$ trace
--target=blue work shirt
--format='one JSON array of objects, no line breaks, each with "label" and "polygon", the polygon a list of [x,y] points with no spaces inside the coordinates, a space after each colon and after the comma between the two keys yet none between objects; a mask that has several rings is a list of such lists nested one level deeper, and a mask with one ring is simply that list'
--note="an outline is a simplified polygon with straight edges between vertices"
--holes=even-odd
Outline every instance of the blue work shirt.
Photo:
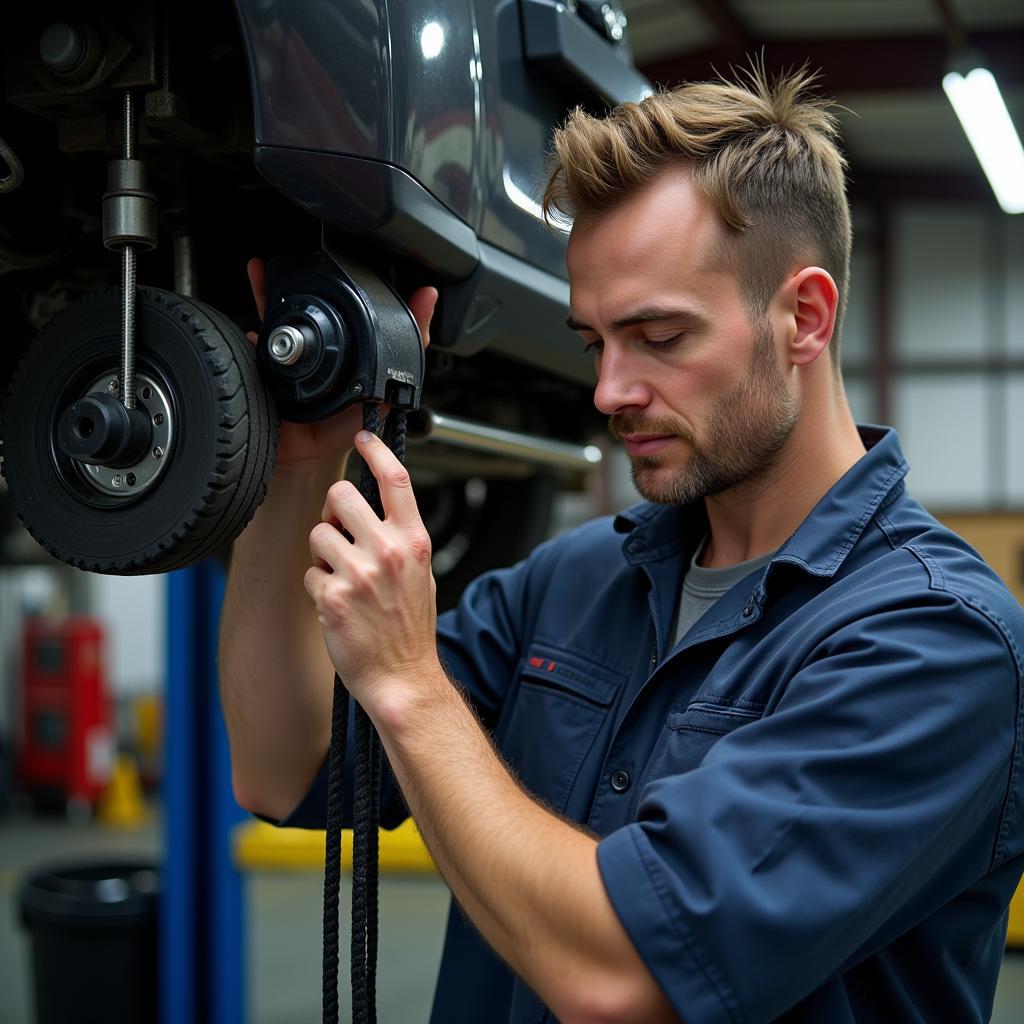
[{"label": "blue work shirt", "polygon": [[[448,669],[467,691],[504,757],[523,783],[557,813],[588,826],[599,838],[598,865],[609,897],[643,960],[686,1024],[783,1021],[809,1024],[988,1021],[1004,946],[1008,903],[1024,868],[1021,761],[1024,611],[975,552],[906,495],[906,466],[894,431],[863,426],[867,454],[827,493],[770,562],[733,587],[668,650],[682,572],[708,528],[703,502],[685,506],[638,505],[617,517],[596,520],[540,547],[522,564],[481,577],[438,623],[439,647]],[[453,905],[432,1017],[433,1024],[536,1024],[553,1019],[535,995],[500,962]],[[287,824],[323,825],[323,774]],[[384,823],[396,825],[406,813],[392,781],[384,784]]]}]

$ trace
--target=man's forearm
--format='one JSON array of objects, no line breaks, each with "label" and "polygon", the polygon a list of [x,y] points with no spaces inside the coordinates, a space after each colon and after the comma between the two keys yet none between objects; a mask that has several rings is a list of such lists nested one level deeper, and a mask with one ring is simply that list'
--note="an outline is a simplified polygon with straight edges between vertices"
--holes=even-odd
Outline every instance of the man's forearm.
[{"label": "man's forearm", "polygon": [[285,816],[301,797],[322,760],[328,744],[333,668],[326,652],[315,610],[303,586],[303,576],[310,563],[308,532],[320,520],[325,493],[342,471],[338,469],[278,470],[263,504],[243,534],[235,541],[221,619],[219,665],[222,704],[229,733],[236,798],[247,808],[277,818]]},{"label": "man's forearm", "polygon": [[384,699],[374,715],[393,770],[427,844],[458,901],[487,941],[564,1021],[599,1020],[673,1021],[677,1019],[637,955],[607,896],[596,863],[596,839],[547,810],[525,793],[505,768],[462,698],[443,676],[433,686],[417,686],[416,698],[400,697],[401,703]]}]

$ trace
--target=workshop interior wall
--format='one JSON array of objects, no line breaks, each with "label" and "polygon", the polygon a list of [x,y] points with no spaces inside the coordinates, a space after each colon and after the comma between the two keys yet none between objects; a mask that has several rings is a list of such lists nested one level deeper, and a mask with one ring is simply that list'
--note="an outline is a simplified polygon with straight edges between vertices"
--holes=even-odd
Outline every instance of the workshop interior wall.
[{"label": "workshop interior wall", "polygon": [[978,510],[1024,505],[1024,450],[1021,446],[1021,401],[1024,396],[1020,295],[1024,274],[1024,223],[993,210],[949,203],[912,205],[894,213],[893,250],[892,346],[894,363],[900,368],[893,385],[892,420],[900,431],[912,470],[908,483],[913,493],[934,509]]}]

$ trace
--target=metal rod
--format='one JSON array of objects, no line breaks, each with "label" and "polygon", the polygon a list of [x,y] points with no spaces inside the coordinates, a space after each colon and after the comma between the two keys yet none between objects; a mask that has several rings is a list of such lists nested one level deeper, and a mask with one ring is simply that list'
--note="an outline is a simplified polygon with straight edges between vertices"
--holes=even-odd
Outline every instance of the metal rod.
[{"label": "metal rod", "polygon": [[128,409],[134,409],[136,404],[135,385],[135,304],[136,278],[136,252],[133,246],[125,245],[122,252],[122,341],[121,364],[121,394],[122,404]]},{"label": "metal rod", "polygon": [[[122,341],[121,364],[121,399],[125,408],[134,409],[136,404],[135,385],[135,307],[136,285],[136,254],[134,245],[126,244],[122,251]],[[123,153],[125,161],[134,159],[135,141],[134,107],[132,93],[125,91],[123,101]]]},{"label": "metal rod", "polygon": [[135,127],[134,118],[135,114],[133,97],[131,93],[126,91],[123,97],[123,159],[128,160],[135,159]]},{"label": "metal rod", "polygon": [[602,460],[602,451],[595,445],[576,445],[494,427],[421,408],[408,414],[408,438],[417,441],[433,440],[464,448],[557,468],[589,471],[598,467]]}]

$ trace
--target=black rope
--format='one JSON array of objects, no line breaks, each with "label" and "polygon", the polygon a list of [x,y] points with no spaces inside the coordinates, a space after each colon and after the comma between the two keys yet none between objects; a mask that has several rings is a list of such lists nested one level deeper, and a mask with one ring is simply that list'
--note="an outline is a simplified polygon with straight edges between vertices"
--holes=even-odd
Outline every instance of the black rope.
[{"label": "black rope", "polygon": [[368,986],[368,969],[366,943],[368,924],[368,906],[367,895],[369,879],[368,865],[370,848],[369,833],[374,824],[373,795],[370,791],[371,781],[370,749],[372,745],[372,723],[357,703],[355,711],[355,774],[354,823],[351,931],[351,966],[352,1018],[353,1024],[369,1024],[371,1017]]},{"label": "black rope", "polygon": [[[378,941],[379,795],[382,752],[376,729],[358,702],[354,702],[353,874],[351,932],[352,1024],[376,1024],[376,976]],[[348,695],[336,674],[328,775],[328,793],[324,896],[323,1024],[338,1024],[338,995],[337,991],[342,792],[348,717]],[[394,410],[385,424],[385,441],[401,462],[405,462],[406,418],[404,411]],[[360,492],[381,519],[384,511],[375,478],[364,461],[360,479]],[[364,428],[380,435],[382,424],[378,406],[364,404]]]},{"label": "black rope", "polygon": [[339,919],[340,873],[342,826],[342,795],[349,711],[349,696],[337,674],[334,678],[331,736],[328,763],[328,786],[326,826],[323,926],[322,1000],[324,1024],[338,1024]]}]

